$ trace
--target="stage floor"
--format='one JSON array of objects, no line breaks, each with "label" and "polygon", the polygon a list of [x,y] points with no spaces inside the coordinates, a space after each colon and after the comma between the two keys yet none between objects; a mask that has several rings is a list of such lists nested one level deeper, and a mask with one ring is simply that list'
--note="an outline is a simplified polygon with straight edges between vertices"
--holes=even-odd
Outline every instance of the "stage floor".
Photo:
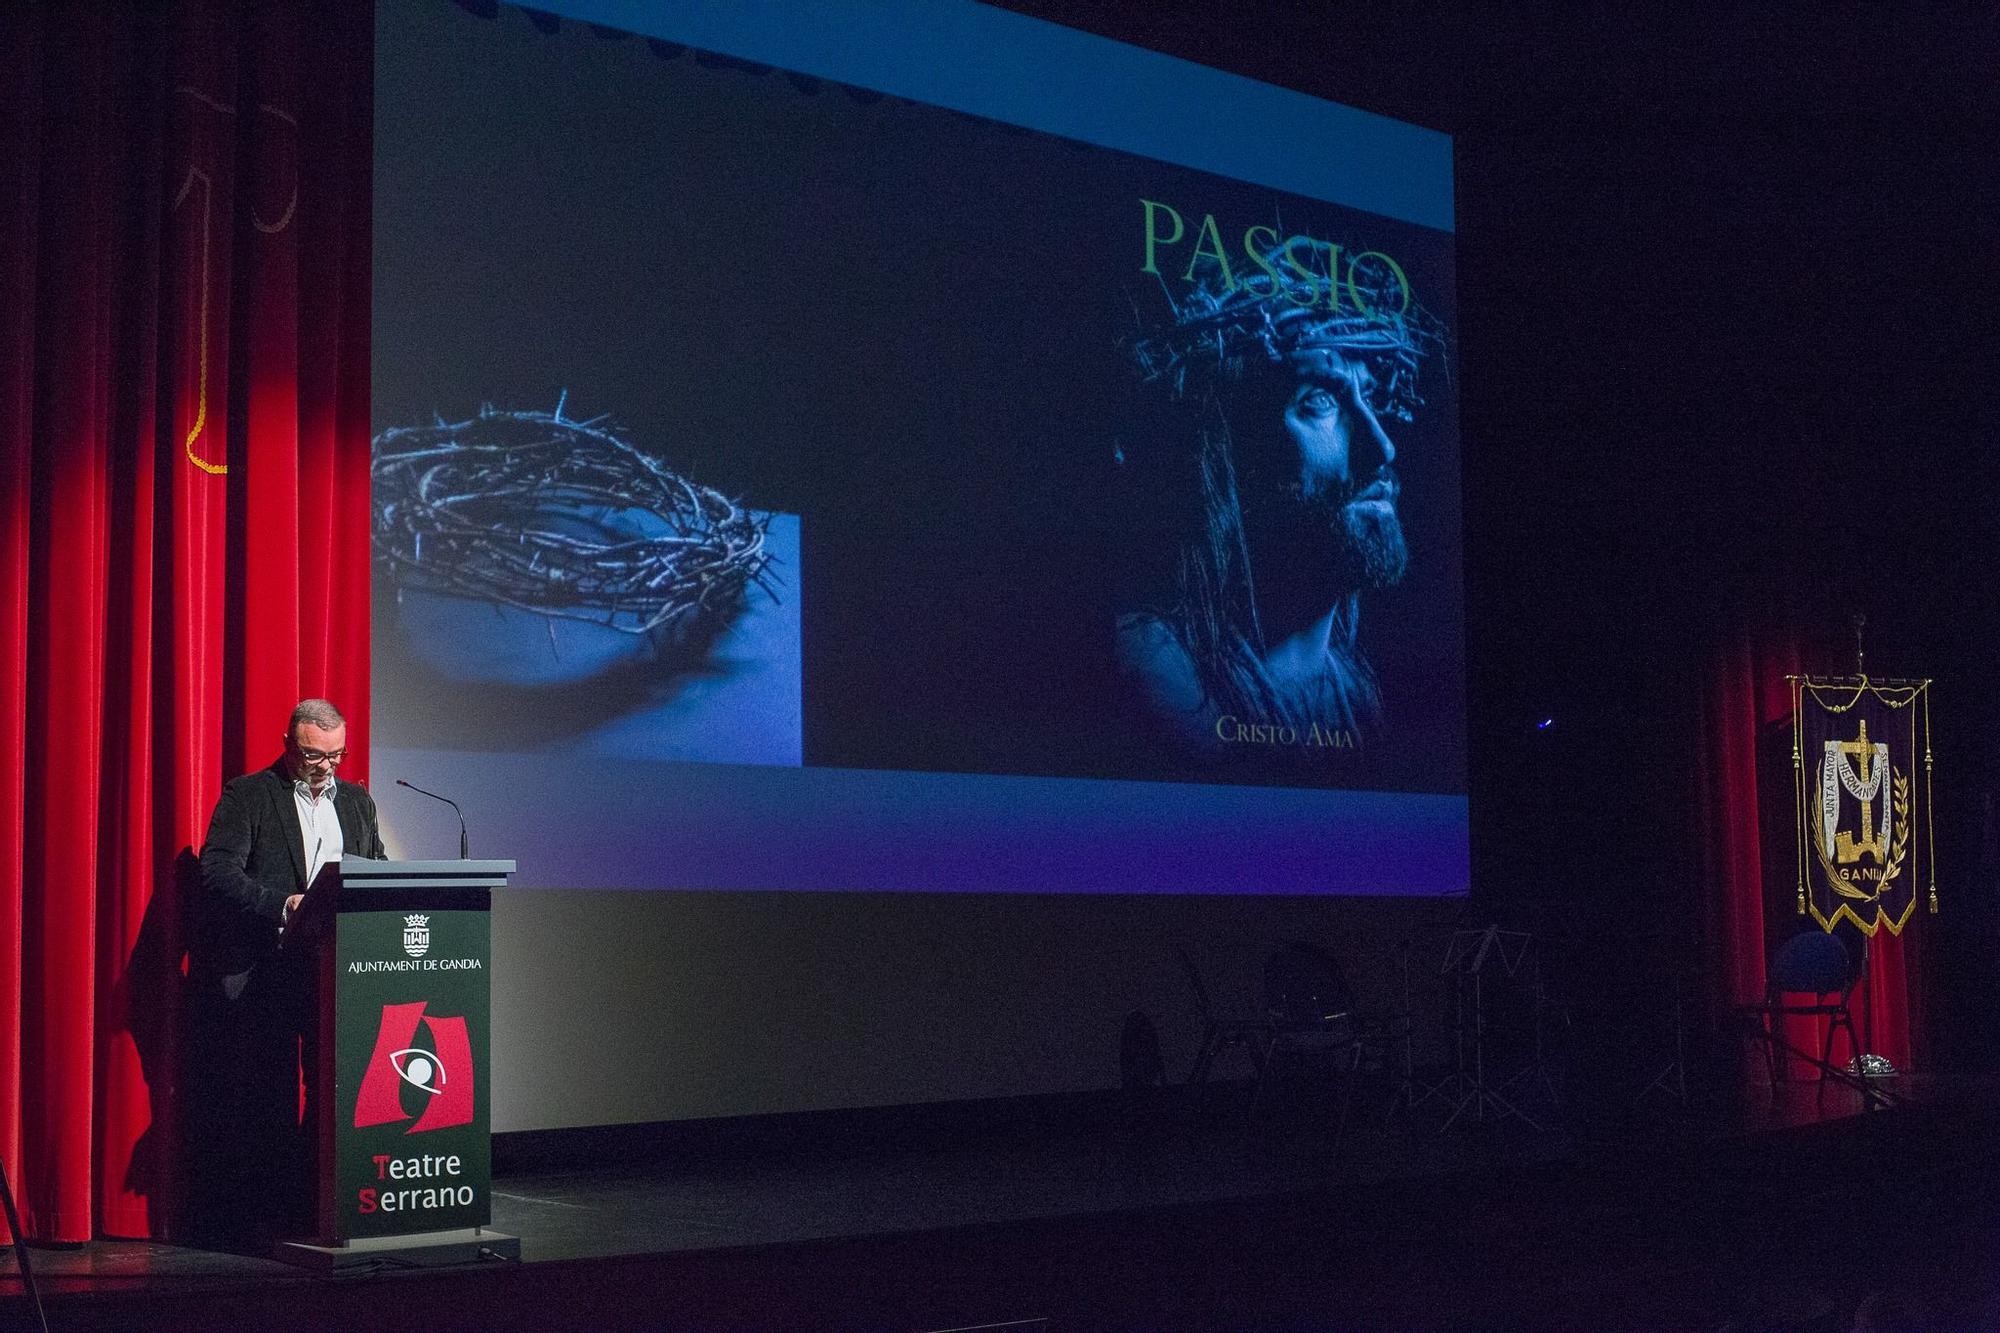
[{"label": "stage floor", "polygon": [[[1585,1142],[1507,1122],[1438,1129],[1438,1107],[1388,1122],[1358,1112],[1342,1142],[1312,1106],[1249,1119],[1237,1108],[1161,1107],[1135,1131],[1118,1116],[1077,1114],[938,1136],[850,1133],[681,1152],[673,1139],[641,1151],[642,1133],[611,1141],[617,1156],[496,1171],[494,1228],[522,1237],[522,1264],[319,1279],[264,1257],[158,1244],[109,1242],[34,1254],[53,1328],[332,1327],[360,1318],[378,1327],[951,1328],[1022,1319],[1062,1328],[1719,1328],[1733,1320],[1748,1327],[1845,1329],[1867,1301],[1882,1327],[2000,1327],[1999,1094],[1986,1084],[1927,1092],[1927,1101],[1861,1116],[1832,1089],[1823,1114],[1810,1085],[1756,1097],[1727,1132],[1660,1117],[1632,1122],[1622,1141]],[[31,1327],[9,1256],[0,1284],[10,1327]]]}]

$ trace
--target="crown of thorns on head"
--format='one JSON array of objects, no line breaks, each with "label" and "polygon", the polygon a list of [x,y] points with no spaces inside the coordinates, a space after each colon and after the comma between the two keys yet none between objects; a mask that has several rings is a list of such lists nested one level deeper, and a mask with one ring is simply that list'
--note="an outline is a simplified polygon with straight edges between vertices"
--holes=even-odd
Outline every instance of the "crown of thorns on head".
[{"label": "crown of thorns on head", "polygon": [[628,442],[603,417],[581,422],[564,420],[560,402],[555,412],[497,410],[488,404],[469,421],[387,429],[375,437],[372,470],[375,550],[399,588],[480,598],[548,617],[595,624],[640,635],[695,617],[733,610],[753,580],[768,593],[765,522],[722,494],[678,475]]},{"label": "crown of thorns on head", "polygon": [[1296,236],[1264,252],[1261,272],[1236,281],[1201,283],[1179,301],[1169,297],[1172,323],[1131,343],[1130,354],[1143,382],[1163,385],[1176,400],[1214,383],[1235,363],[1258,360],[1279,364],[1295,351],[1327,349],[1367,364],[1371,370],[1370,405],[1377,415],[1410,422],[1425,401],[1418,390],[1418,364],[1443,343],[1441,324],[1413,301],[1399,270],[1353,263],[1344,274],[1332,273],[1335,248]]}]

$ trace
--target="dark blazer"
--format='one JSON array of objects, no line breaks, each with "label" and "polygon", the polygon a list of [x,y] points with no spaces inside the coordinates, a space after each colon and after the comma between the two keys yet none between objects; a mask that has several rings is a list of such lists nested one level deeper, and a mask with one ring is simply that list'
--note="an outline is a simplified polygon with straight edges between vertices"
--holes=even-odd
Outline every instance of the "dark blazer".
[{"label": "dark blazer", "polygon": [[[227,783],[213,813],[199,860],[200,889],[194,915],[190,969],[208,979],[245,973],[277,951],[285,899],[306,889],[304,849],[292,781],[280,762]],[[379,859],[386,856],[380,836],[376,806],[366,789],[353,782],[337,781],[334,802],[346,853]]]}]

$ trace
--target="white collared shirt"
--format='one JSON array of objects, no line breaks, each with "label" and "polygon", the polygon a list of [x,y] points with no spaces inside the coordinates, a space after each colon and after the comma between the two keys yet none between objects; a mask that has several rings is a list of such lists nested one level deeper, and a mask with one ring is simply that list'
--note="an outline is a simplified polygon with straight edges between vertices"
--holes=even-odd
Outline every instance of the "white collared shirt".
[{"label": "white collared shirt", "polygon": [[316,798],[305,779],[294,779],[293,788],[301,829],[307,886],[311,884],[324,864],[341,860],[344,849],[344,841],[334,802],[336,780],[330,777]]}]

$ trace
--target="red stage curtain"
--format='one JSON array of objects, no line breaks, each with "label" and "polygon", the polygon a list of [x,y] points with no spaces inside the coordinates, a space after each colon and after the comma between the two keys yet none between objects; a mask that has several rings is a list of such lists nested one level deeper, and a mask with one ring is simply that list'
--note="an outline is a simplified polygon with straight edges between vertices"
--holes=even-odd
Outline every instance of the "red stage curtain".
[{"label": "red stage curtain", "polygon": [[353,719],[349,776],[365,777],[368,680],[368,381],[372,6],[367,0],[272,5],[250,0],[0,5],[0,526],[0,996],[0,1149],[31,1239],[161,1235],[174,1202],[173,1087],[182,937],[176,868],[198,844],[223,779],[274,759],[289,706],[304,694],[334,697]]},{"label": "red stage curtain", "polygon": [[[1797,914],[1793,827],[1789,673],[1838,674],[1830,653],[1808,654],[1797,634],[1738,635],[1717,653],[1706,678],[1700,720],[1700,844],[1705,850],[1710,1020],[1726,1029],[1732,1006],[1760,1001],[1765,995],[1769,954],[1799,929],[1819,928],[1810,916]],[[1930,926],[1922,903],[1900,937],[1879,929],[1869,944],[1867,988],[1855,998],[1854,1018],[1873,1051],[1906,1072],[1923,1057],[1919,973],[1921,937]],[[1791,1019],[1786,1036],[1801,1049],[1817,1051],[1825,1035],[1819,1020]],[[1844,1036],[1836,1039],[1832,1059],[1845,1064],[1853,1055]],[[1766,1078],[1761,1055],[1744,1067],[1756,1080]],[[1789,1071],[1795,1076],[1815,1072],[1801,1067]]]}]

